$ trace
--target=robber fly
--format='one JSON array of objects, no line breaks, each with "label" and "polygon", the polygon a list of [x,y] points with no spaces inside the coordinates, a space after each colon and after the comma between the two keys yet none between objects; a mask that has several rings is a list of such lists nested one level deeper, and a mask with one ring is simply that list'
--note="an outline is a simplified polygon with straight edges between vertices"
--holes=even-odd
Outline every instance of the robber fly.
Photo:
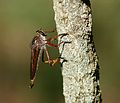
[{"label": "robber fly", "polygon": [[[42,57],[42,62],[48,63],[53,66],[54,64],[58,62],[60,58],[58,56],[58,58],[54,60],[50,59],[50,57],[46,46],[48,45],[49,46],[57,47],[61,44],[65,42],[61,42],[58,44],[52,44],[51,41],[59,37],[59,36],[64,37],[62,36],[68,35],[66,33],[55,36],[51,38],[46,39],[46,32],[45,32],[41,30],[37,30],[36,33],[37,35],[33,38],[31,46],[31,56],[30,71],[30,87],[31,89],[34,85],[34,84],[36,73],[37,67],[38,69],[39,58]],[[47,60],[45,62],[44,57],[44,53],[46,53]]]}]

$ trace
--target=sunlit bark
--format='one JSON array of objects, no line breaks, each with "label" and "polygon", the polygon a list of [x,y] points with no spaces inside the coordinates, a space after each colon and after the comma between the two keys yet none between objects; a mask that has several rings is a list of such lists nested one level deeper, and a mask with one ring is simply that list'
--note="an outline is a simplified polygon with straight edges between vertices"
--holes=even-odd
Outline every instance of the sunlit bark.
[{"label": "sunlit bark", "polygon": [[88,0],[53,0],[53,4],[55,13],[55,18],[56,26],[58,34],[64,33],[68,33],[69,35],[63,37],[62,40],[65,41],[69,41],[72,43],[66,43],[63,49],[63,45],[62,44],[59,48],[61,54],[62,51],[62,56],[68,62],[64,62],[62,65],[63,85],[63,92],[65,99],[65,103],[101,103],[101,93],[99,85],[99,70],[98,59],[96,53],[92,36],[92,17],[91,12],[90,1]]}]

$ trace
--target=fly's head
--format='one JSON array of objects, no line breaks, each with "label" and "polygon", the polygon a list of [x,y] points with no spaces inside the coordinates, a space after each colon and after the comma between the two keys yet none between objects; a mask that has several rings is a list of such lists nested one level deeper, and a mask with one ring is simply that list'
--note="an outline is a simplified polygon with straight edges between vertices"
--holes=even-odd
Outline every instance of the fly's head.
[{"label": "fly's head", "polygon": [[46,37],[47,36],[44,31],[41,30],[37,30],[36,32],[39,36]]},{"label": "fly's head", "polygon": [[35,45],[38,46],[36,45],[41,46],[45,44],[46,44],[46,36],[47,36],[42,30],[38,30],[36,31],[37,35],[33,38],[32,43],[32,45]]}]

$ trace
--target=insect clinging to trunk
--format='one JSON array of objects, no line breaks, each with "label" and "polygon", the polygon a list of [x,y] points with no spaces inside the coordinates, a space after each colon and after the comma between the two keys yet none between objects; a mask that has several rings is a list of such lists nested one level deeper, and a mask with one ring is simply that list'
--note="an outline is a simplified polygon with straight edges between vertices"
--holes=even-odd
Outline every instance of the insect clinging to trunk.
[{"label": "insect clinging to trunk", "polygon": [[[51,59],[50,57],[46,46],[48,45],[49,46],[57,47],[61,44],[65,42],[61,42],[58,44],[54,44],[50,42],[52,41],[60,36],[61,36],[61,38],[64,36],[69,35],[66,33],[60,34],[51,38],[48,38],[47,40],[46,36],[47,36],[46,34],[47,32],[41,30],[37,30],[36,33],[37,35],[33,38],[31,46],[31,56],[30,71],[30,82],[31,80],[30,84],[30,88],[32,88],[34,85],[35,78],[36,74],[36,70],[37,70],[40,57],[42,58],[42,62],[50,64],[52,67],[55,63],[59,62],[60,58],[60,55],[59,57],[55,59]],[[46,53],[47,60],[45,62],[44,57],[44,53]],[[49,33],[52,32],[54,31],[49,31]]]}]

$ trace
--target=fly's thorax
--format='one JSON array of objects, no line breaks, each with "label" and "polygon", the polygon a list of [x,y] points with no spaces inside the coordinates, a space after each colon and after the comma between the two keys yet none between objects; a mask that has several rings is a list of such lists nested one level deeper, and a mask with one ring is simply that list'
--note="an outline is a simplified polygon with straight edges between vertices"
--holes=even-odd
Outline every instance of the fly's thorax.
[{"label": "fly's thorax", "polygon": [[42,46],[46,44],[47,42],[46,37],[42,35],[40,35],[39,41]]}]

